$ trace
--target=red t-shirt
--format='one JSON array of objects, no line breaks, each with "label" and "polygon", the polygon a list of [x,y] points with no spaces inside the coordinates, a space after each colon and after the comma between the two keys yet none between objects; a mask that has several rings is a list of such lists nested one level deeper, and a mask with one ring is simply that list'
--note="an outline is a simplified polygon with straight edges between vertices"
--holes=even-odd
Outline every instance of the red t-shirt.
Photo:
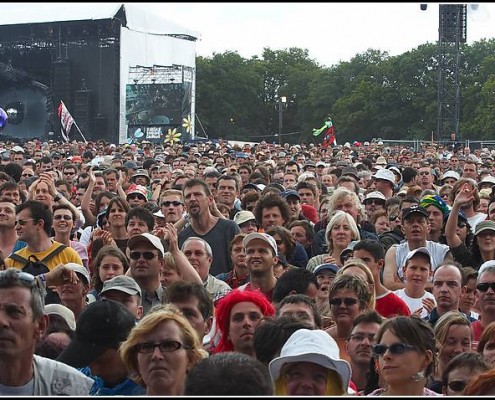
[{"label": "red t-shirt", "polygon": [[382,317],[386,318],[390,318],[396,316],[410,316],[411,314],[409,307],[407,305],[401,298],[391,291],[381,296],[376,298],[376,305],[375,309]]}]

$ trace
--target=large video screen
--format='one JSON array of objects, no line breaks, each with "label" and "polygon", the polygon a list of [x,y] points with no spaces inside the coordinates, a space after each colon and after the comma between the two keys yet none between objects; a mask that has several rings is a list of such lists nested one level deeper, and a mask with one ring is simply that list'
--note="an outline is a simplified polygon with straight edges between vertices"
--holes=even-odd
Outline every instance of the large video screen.
[{"label": "large video screen", "polygon": [[184,84],[128,84],[126,87],[126,117],[128,125],[169,125],[182,124],[182,120],[184,92]]}]

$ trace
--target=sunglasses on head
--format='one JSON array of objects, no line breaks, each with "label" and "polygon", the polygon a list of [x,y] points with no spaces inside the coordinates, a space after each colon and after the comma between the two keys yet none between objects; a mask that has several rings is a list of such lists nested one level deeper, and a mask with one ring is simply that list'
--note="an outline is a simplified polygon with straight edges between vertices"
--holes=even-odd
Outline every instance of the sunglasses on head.
[{"label": "sunglasses on head", "polygon": [[448,386],[452,391],[459,392],[463,391],[467,385],[467,382],[462,381],[458,380],[459,381],[452,381],[448,383]]},{"label": "sunglasses on head", "polygon": [[492,290],[493,291],[495,291],[495,282],[490,282],[492,283],[484,282],[486,283],[481,283],[477,284],[476,288],[480,291],[482,292],[486,292],[490,287]]},{"label": "sunglasses on head", "polygon": [[382,344],[377,344],[373,346],[373,353],[378,356],[384,355],[387,350],[392,354],[403,354],[408,351],[411,351],[416,349],[415,347],[407,344],[401,343],[395,343],[389,346]]},{"label": "sunglasses on head", "polygon": [[29,273],[13,269],[11,268],[6,270],[0,271],[0,282],[7,282],[20,281],[24,285],[30,287],[34,285],[36,281],[35,277]]},{"label": "sunglasses on head", "polygon": [[347,306],[352,306],[356,304],[357,304],[358,300],[354,298],[343,298],[345,299],[337,298],[333,298],[329,301],[330,305],[339,306],[343,303]]},{"label": "sunglasses on head", "polygon": [[130,258],[134,260],[138,260],[141,256],[146,260],[151,260],[157,256],[157,255],[150,251],[141,252],[135,251],[131,251],[130,254]]}]

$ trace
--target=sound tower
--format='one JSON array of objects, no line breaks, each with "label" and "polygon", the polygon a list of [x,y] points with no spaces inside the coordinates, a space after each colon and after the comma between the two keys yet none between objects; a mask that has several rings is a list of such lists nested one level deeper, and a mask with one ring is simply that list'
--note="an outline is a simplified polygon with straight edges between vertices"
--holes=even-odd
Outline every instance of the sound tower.
[{"label": "sound tower", "polygon": [[94,114],[93,95],[93,91],[86,88],[80,90],[76,91],[75,95],[74,108],[74,112],[73,116],[75,120],[82,132],[85,137],[89,140],[98,138],[94,133]]},{"label": "sound tower", "polygon": [[54,95],[54,101],[57,107],[61,100],[62,102],[63,100],[70,113],[73,105],[72,90],[72,85],[71,81],[72,75],[72,71],[71,64],[69,59],[59,59],[52,63],[52,87]]}]

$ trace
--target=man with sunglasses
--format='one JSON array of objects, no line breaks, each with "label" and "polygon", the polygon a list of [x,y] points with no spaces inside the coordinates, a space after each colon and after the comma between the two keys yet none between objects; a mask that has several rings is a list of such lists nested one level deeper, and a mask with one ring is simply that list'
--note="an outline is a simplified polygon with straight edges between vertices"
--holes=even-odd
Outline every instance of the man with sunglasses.
[{"label": "man with sunglasses", "polygon": [[164,191],[161,197],[161,210],[167,223],[175,224],[183,218],[184,214],[184,203],[182,193],[180,190],[173,189],[169,189]]},{"label": "man with sunglasses", "polygon": [[495,321],[495,260],[491,260],[481,264],[478,274],[475,295],[480,312],[479,319],[476,321],[472,322],[472,326],[474,335],[473,340],[477,342],[481,338],[483,331],[491,322]]},{"label": "man with sunglasses", "polygon": [[[19,239],[27,243],[27,246],[13,253],[21,258],[27,260],[34,258],[42,262],[51,271],[60,264],[75,263],[83,266],[82,259],[75,250],[51,239],[51,233],[53,221],[53,212],[44,204],[35,200],[29,200],[16,207],[16,213],[15,228]],[[23,269],[27,263],[16,260],[10,256],[5,259],[5,264],[7,268],[12,268]],[[47,299],[47,303],[55,302],[60,303],[60,299],[49,290]],[[56,254],[51,256],[52,252]]]},{"label": "man with sunglasses", "polygon": [[[146,315],[153,306],[162,304],[164,289],[161,284],[160,273],[162,266],[165,262],[164,257],[165,251],[161,240],[156,236],[149,233],[143,233],[131,237],[127,244],[129,252],[130,264],[130,274],[140,286],[142,293],[143,316]],[[174,227],[168,224],[165,228],[165,238],[169,245],[169,250],[174,258],[184,280],[202,283],[201,279],[196,271],[191,265],[182,251],[179,250],[177,242],[177,234],[173,232]]]},{"label": "man with sunglasses", "polygon": [[386,199],[384,195],[379,191],[373,191],[365,195],[363,203],[365,207],[366,215],[366,221],[370,223],[373,221],[373,218],[376,213],[381,210],[385,210],[385,205]]},{"label": "man with sunglasses", "polygon": [[44,291],[38,284],[38,280],[33,276],[15,269],[8,269],[0,272],[0,388],[2,395],[21,396],[83,396],[88,395],[94,381],[75,369],[60,362],[33,354],[36,344],[44,335],[48,326],[48,315],[44,314]]}]

